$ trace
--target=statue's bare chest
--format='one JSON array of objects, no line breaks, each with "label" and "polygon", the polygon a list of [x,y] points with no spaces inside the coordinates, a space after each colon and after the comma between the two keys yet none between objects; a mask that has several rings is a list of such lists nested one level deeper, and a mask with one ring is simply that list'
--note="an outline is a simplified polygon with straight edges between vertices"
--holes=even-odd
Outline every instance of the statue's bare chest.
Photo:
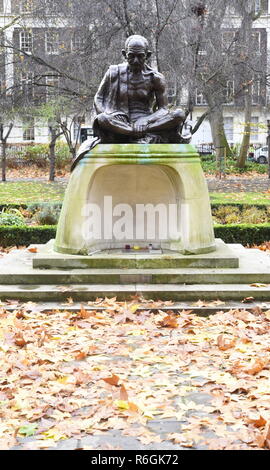
[{"label": "statue's bare chest", "polygon": [[149,99],[152,94],[153,90],[153,85],[151,75],[143,76],[145,75],[135,76],[129,74],[127,78],[127,82],[128,94],[130,98],[137,99]]}]

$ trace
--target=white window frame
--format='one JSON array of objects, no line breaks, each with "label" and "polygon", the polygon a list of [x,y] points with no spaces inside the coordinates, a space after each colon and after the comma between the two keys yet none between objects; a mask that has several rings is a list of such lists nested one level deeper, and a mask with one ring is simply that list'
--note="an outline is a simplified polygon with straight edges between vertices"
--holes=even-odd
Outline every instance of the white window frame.
[{"label": "white window frame", "polygon": [[21,84],[21,88],[22,92],[30,98],[33,98],[34,96],[34,90],[33,81],[34,75],[33,77],[33,72],[21,72],[20,82]]},{"label": "white window frame", "polygon": [[198,91],[197,87],[196,89],[196,96],[195,101],[196,99],[196,105],[201,106],[207,106],[207,102],[204,97],[203,93]]},{"label": "white window frame", "polygon": [[[23,122],[23,135],[22,137],[23,141],[35,141],[35,120],[33,119],[29,120],[28,121],[28,123],[25,122],[25,128]],[[29,127],[27,124],[30,124]],[[29,121],[30,121],[32,122],[29,123]]]},{"label": "white window frame", "polygon": [[[84,48],[85,42],[84,38],[81,37],[78,33],[74,33],[72,38],[71,39],[71,52],[79,52]],[[76,44],[77,42],[77,46]]]},{"label": "white window frame", "polygon": [[[252,100],[252,105],[258,105],[260,104],[261,88],[261,80],[259,79],[255,79],[252,84],[251,90]],[[256,83],[257,85],[256,95],[254,92],[254,88]]]},{"label": "white window frame", "polygon": [[259,117],[257,116],[252,116],[251,118],[250,127],[250,131],[251,141],[258,142],[259,138]]},{"label": "white window frame", "polygon": [[21,50],[26,53],[31,54],[32,54],[33,48],[33,33],[28,31],[20,31],[20,50]]},{"label": "white window frame", "polygon": [[[235,43],[234,40],[236,35],[236,31],[230,30],[226,31],[223,31],[222,34],[222,54],[225,54],[228,50],[230,46],[230,52],[234,52],[235,47]],[[226,34],[229,35],[231,35],[231,40],[229,45],[227,41],[225,44],[224,38]],[[225,47],[226,45],[226,49]]]},{"label": "white window frame", "polygon": [[[235,84],[234,80],[227,80],[226,85],[226,98],[227,102],[224,104],[234,104],[234,100]],[[232,93],[230,93],[230,84],[232,85],[231,87]],[[231,100],[230,98],[231,96]]]},{"label": "white window frame", "polygon": [[[55,75],[51,73],[50,73],[46,75],[46,101],[48,102],[50,98],[51,97],[57,95],[59,91],[60,79],[60,77]],[[49,84],[54,85],[52,86],[48,86]]]},{"label": "white window frame", "polygon": [[[47,54],[52,55],[58,55],[60,51],[59,50],[60,41],[59,32],[57,31],[46,31],[45,36],[45,50]],[[51,38],[49,38],[49,35],[51,35]]]},{"label": "white window frame", "polygon": [[258,47],[254,47],[254,51],[257,55],[260,54],[261,54],[261,47],[262,43],[261,38],[261,31],[252,31],[251,36],[259,35],[258,36]]},{"label": "white window frame", "polygon": [[[234,138],[234,117],[232,116],[227,116],[225,117],[224,118],[224,130],[226,137],[229,142],[233,142]],[[227,119],[227,124],[226,122]],[[229,124],[231,125],[228,125]]]}]

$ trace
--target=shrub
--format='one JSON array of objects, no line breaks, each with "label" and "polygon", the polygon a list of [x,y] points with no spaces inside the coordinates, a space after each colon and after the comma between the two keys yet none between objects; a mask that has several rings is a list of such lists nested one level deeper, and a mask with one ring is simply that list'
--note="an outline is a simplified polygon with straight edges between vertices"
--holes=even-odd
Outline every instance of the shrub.
[{"label": "shrub", "polygon": [[232,206],[228,205],[220,206],[218,207],[219,208],[213,209],[213,216],[214,222],[217,222],[222,224],[239,223],[240,217],[240,209],[237,207]]},{"label": "shrub", "polygon": [[[38,244],[43,244],[49,241],[50,239],[55,238],[56,232],[56,226],[0,226],[0,246],[6,247],[8,246]],[[220,238],[226,243],[239,243],[245,245],[258,245],[266,241],[270,241],[270,224],[260,224],[256,225],[246,224],[240,224],[236,225],[230,224],[232,225],[218,225],[214,227],[215,237]]]},{"label": "shrub", "polygon": [[254,207],[251,207],[243,209],[242,214],[242,219],[243,223],[252,224],[268,223],[270,212],[269,215],[265,209],[261,209]]},{"label": "shrub", "polygon": [[63,142],[59,141],[56,144],[56,167],[59,169],[64,167],[71,162],[71,154],[68,145]]},{"label": "shrub", "polygon": [[25,220],[19,209],[3,209],[0,214],[0,225],[13,226],[21,226],[25,225]]},{"label": "shrub", "polygon": [[4,247],[13,246],[20,246],[34,244],[42,244],[47,243],[50,239],[55,238],[56,232],[56,226],[22,226],[24,227],[12,226],[9,227],[5,226],[0,226],[0,246]]},{"label": "shrub", "polygon": [[55,206],[50,205],[46,205],[42,210],[36,212],[35,217],[35,219],[39,225],[56,225],[60,216],[61,208],[59,205],[53,205]]},{"label": "shrub", "polygon": [[230,224],[232,225],[217,225],[214,227],[215,237],[223,239],[224,242],[229,243],[238,243],[242,244],[246,246],[255,244],[257,245],[270,240],[270,224],[259,224],[255,225],[247,224],[240,224],[236,225]]},{"label": "shrub", "polygon": [[[17,151],[15,155],[26,163],[36,164],[39,167],[44,167],[48,166],[49,160],[49,144],[48,143],[44,144],[38,144],[25,146],[23,149]],[[71,156],[68,145],[64,142],[58,141],[55,147],[56,164],[56,168],[62,168],[66,166],[71,160]],[[14,159],[10,158],[9,157],[8,162],[9,167],[14,167]]]}]

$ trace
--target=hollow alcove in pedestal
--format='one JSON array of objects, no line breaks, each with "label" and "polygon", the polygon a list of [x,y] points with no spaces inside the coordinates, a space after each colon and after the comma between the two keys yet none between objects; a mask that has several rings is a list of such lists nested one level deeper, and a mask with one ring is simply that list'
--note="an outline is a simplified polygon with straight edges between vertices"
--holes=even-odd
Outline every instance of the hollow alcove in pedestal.
[{"label": "hollow alcove in pedestal", "polygon": [[144,247],[152,244],[163,249],[178,251],[185,254],[194,253],[206,253],[215,250],[215,243],[208,190],[202,170],[199,157],[192,145],[176,144],[103,144],[96,147],[81,160],[73,171],[66,191],[58,227],[54,248],[58,252],[74,254],[87,254],[93,250],[123,248],[128,244]]},{"label": "hollow alcove in pedestal", "polygon": [[92,177],[89,187],[88,204],[84,214],[90,216],[89,223],[84,227],[89,234],[88,239],[96,237],[95,245],[101,248],[120,248],[127,244],[135,244],[139,246],[146,246],[150,243],[163,247],[169,247],[172,240],[179,241],[181,224],[180,218],[181,210],[181,193],[183,192],[180,178],[176,171],[171,168],[161,165],[107,165],[97,170]]}]

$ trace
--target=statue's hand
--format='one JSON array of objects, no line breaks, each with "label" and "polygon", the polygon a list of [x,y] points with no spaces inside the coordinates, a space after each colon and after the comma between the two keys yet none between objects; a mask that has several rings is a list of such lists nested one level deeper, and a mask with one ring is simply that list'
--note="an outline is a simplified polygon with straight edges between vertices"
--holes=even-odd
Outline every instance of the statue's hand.
[{"label": "statue's hand", "polygon": [[139,118],[133,125],[133,129],[135,133],[141,135],[139,134],[144,134],[147,132],[149,123],[147,118]]}]

